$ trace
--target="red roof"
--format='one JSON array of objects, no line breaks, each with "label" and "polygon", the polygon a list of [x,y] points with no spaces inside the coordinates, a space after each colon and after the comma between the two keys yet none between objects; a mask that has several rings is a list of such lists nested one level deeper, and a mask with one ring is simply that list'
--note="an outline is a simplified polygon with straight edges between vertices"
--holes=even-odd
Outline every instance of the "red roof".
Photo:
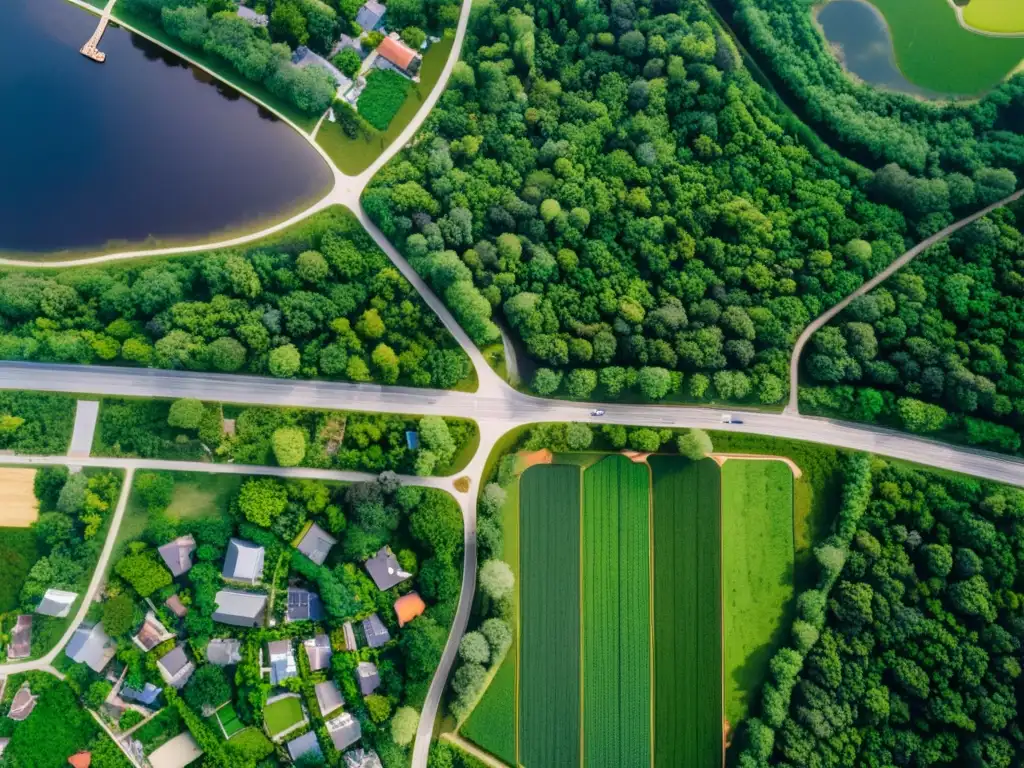
[{"label": "red roof", "polygon": [[75,768],[89,768],[91,761],[91,753],[87,751],[83,751],[78,753],[77,753],[68,758],[68,763]]},{"label": "red roof", "polygon": [[416,52],[401,42],[387,36],[379,45],[377,49],[378,54],[403,70],[407,69],[416,56]]},{"label": "red roof", "polygon": [[398,619],[400,627],[403,626],[424,612],[426,606],[418,594],[413,591],[397,599],[394,606]]}]

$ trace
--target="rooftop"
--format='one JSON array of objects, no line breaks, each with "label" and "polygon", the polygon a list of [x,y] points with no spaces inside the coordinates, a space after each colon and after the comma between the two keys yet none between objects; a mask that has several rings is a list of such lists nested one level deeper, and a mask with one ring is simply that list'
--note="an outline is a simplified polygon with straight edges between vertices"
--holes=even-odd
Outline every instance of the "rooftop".
[{"label": "rooftop", "polygon": [[188,608],[183,603],[178,595],[174,594],[165,601],[167,608],[173,612],[177,617],[182,618],[187,614]]},{"label": "rooftop", "polygon": [[93,671],[100,673],[115,654],[117,650],[116,645],[103,629],[101,624],[97,624],[89,628],[79,625],[65,649],[66,655],[76,662],[87,664]]},{"label": "rooftop", "polygon": [[371,662],[358,662],[356,670],[357,679],[362,695],[365,696],[370,695],[380,684],[379,674],[376,665]]},{"label": "rooftop", "polygon": [[297,676],[298,672],[297,665],[292,646],[291,641],[287,639],[269,642],[268,647],[270,674],[270,682],[275,685],[289,678]]},{"label": "rooftop", "polygon": [[397,559],[388,546],[384,546],[378,551],[375,556],[367,560],[365,564],[366,569],[378,588],[383,591],[391,588],[412,577],[411,573],[402,570]]},{"label": "rooftop", "polygon": [[394,606],[395,611],[398,618],[399,626],[403,626],[422,614],[426,607],[424,602],[420,596],[415,592],[410,592],[396,600]]},{"label": "rooftop", "polygon": [[155,702],[162,690],[148,681],[141,690],[135,689],[128,686],[122,687],[119,694],[123,700],[135,701],[141,704],[150,705]]},{"label": "rooftop", "polygon": [[237,626],[253,627],[260,626],[263,622],[267,596],[259,593],[250,593],[226,589],[218,591],[215,597],[216,610],[212,616],[213,620],[222,623]]},{"label": "rooftop", "polygon": [[372,31],[379,25],[386,12],[385,6],[375,0],[367,0],[369,1],[362,5],[356,15],[356,23],[365,31]]},{"label": "rooftop", "polygon": [[350,713],[345,712],[333,719],[324,723],[336,749],[343,750],[350,746],[359,740],[361,736],[361,728],[358,720]]},{"label": "rooftop", "polygon": [[186,654],[183,646],[179,645],[162,657],[158,662],[162,675],[167,682],[177,688],[182,687],[191,675],[194,667]]},{"label": "rooftop", "polygon": [[264,561],[264,549],[251,542],[233,538],[229,542],[222,573],[225,578],[256,584],[262,577]]},{"label": "rooftop", "polygon": [[386,37],[377,48],[378,55],[403,70],[407,70],[412,62],[416,59],[417,53],[399,40],[390,37]]},{"label": "rooftop", "polygon": [[207,646],[206,653],[208,662],[219,666],[223,666],[240,663],[241,659],[241,642],[233,638],[226,638],[224,639],[211,639]]},{"label": "rooftop", "polygon": [[317,671],[328,668],[332,654],[332,651],[329,638],[326,634],[319,634],[314,637],[304,640],[303,645],[309,661],[311,671]]},{"label": "rooftop", "polygon": [[290,757],[293,762],[297,760],[302,756],[308,753],[312,752],[322,757],[322,752],[318,742],[314,731],[310,731],[288,742],[287,743],[287,749]]},{"label": "rooftop", "polygon": [[16,693],[12,701],[8,716],[11,720],[22,721],[26,719],[32,712],[36,704],[38,697],[32,694],[28,683],[25,681]]},{"label": "rooftop", "polygon": [[192,535],[188,535],[179,537],[157,549],[159,553],[174,577],[181,576],[190,570],[192,566],[191,554],[196,548],[196,543]]},{"label": "rooftop", "polygon": [[383,768],[382,764],[379,757],[375,751],[358,748],[346,752],[343,756],[345,768]]},{"label": "rooftop", "polygon": [[318,594],[302,588],[289,587],[287,599],[288,600],[286,617],[287,621],[311,620],[319,620],[323,618],[323,609],[322,602]]},{"label": "rooftop", "polygon": [[362,621],[362,625],[367,644],[372,648],[379,648],[391,640],[390,635],[387,628],[377,614],[373,614]]},{"label": "rooftop", "polygon": [[315,684],[315,692],[321,715],[325,716],[344,704],[344,699],[336,683],[331,680]]},{"label": "rooftop", "polygon": [[151,611],[146,614],[145,620],[139,631],[133,638],[136,644],[146,652],[150,651],[157,645],[173,636],[156,617],[154,613]]},{"label": "rooftop", "polygon": [[325,561],[331,548],[337,543],[336,539],[314,523],[305,534],[297,547],[300,552],[319,565]]},{"label": "rooftop", "polygon": [[7,654],[8,660],[12,660],[26,658],[31,655],[32,615],[19,615],[16,623],[12,631]]},{"label": "rooftop", "polygon": [[65,617],[69,614],[72,604],[77,597],[76,593],[55,589],[48,589],[36,609],[36,612],[44,615],[61,618]]}]

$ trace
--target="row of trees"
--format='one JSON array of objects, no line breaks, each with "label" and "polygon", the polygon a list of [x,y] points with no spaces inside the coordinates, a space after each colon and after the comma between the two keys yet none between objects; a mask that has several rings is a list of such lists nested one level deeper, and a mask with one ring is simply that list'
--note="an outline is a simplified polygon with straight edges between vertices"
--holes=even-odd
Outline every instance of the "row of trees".
[{"label": "row of trees", "polygon": [[67,452],[73,429],[76,405],[75,398],[67,395],[25,391],[8,390],[0,392],[0,449],[39,455],[61,455]]},{"label": "row of trees", "polygon": [[296,229],[277,247],[172,258],[150,266],[123,265],[66,269],[55,273],[0,273],[0,358],[85,363],[115,363],[177,369],[266,374],[282,378],[316,377],[451,388],[472,370],[467,357],[410,285],[348,213],[332,209]]}]

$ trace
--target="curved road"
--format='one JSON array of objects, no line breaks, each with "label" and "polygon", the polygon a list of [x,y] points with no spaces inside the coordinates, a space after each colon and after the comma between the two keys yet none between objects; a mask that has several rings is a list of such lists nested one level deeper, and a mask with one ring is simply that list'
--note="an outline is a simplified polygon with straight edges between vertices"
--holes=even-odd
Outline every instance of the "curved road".
[{"label": "curved road", "polygon": [[909,249],[875,276],[864,283],[852,293],[812,321],[799,336],[793,349],[790,366],[790,391],[789,400],[786,410],[793,413],[799,413],[799,367],[801,354],[806,344],[813,335],[857,298],[864,296],[929,248],[944,240],[964,227],[998,209],[1007,205],[1020,198],[1024,193],[1023,189],[948,226]]}]

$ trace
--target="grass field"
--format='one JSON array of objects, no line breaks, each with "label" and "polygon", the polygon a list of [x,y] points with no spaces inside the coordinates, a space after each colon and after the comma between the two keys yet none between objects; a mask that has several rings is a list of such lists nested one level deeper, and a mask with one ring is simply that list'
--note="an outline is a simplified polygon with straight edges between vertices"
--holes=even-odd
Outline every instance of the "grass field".
[{"label": "grass field", "polygon": [[0,613],[12,610],[18,606],[21,589],[28,572],[39,558],[40,554],[37,545],[35,532],[30,529],[0,527]]},{"label": "grass field", "polygon": [[722,508],[724,624],[725,650],[724,674],[726,719],[734,725],[747,715],[750,702],[757,693],[768,672],[768,662],[785,639],[792,620],[794,552],[793,523],[793,473],[783,462],[728,459],[722,468]]},{"label": "grass field", "polygon": [[711,459],[695,463],[678,457],[650,457],[653,478],[654,634],[655,766],[701,768],[720,767],[722,759],[721,669],[722,655],[720,582],[721,578],[720,470]]},{"label": "grass field", "polygon": [[580,761],[580,659],[579,654],[580,470],[569,465],[531,467],[522,475],[520,515],[521,581],[519,700],[519,762],[526,766],[577,765]]},{"label": "grass field", "polygon": [[617,768],[626,765],[649,766],[651,745],[650,688],[650,590],[649,471],[646,465],[634,463],[622,456],[610,456],[584,471],[583,548],[582,576],[583,592],[583,761],[586,766]]},{"label": "grass field", "polygon": [[[1024,38],[993,38],[963,29],[946,0],[870,0],[886,18],[892,35],[897,63],[906,77],[919,86],[942,93],[977,95],[997,85],[1024,59]],[[997,0],[972,0],[972,4],[994,5]],[[1018,0],[1002,0],[1007,4],[1019,4]],[[1018,16],[1024,13],[1024,9],[1018,8]]]},{"label": "grass field", "polygon": [[967,24],[977,29],[999,33],[1024,33],[1024,5],[1018,0],[971,0],[963,10],[964,19]]},{"label": "grass field", "polygon": [[229,738],[240,731],[245,727],[238,718],[233,706],[229,703],[216,712],[216,716],[219,720],[227,737]]},{"label": "grass field", "polygon": [[264,707],[264,719],[270,733],[275,736],[303,720],[304,716],[299,697],[288,697],[276,701]]},{"label": "grass field", "polygon": [[226,514],[232,497],[236,494],[243,478],[236,475],[204,473],[176,473],[174,490],[172,500],[166,511],[172,519],[213,518]]},{"label": "grass field", "polygon": [[157,715],[133,732],[132,737],[142,743],[144,751],[147,755],[180,733],[184,727],[178,710],[171,705],[162,709]]}]

